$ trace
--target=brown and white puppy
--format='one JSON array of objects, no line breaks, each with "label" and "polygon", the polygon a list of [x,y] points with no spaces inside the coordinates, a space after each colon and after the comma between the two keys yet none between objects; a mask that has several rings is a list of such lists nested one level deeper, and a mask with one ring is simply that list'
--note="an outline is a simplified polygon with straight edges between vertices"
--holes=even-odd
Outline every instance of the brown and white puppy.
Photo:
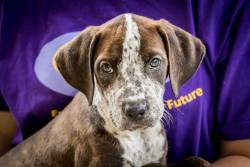
[{"label": "brown and white puppy", "polygon": [[82,31],[80,35],[59,49],[55,56],[55,65],[67,82],[80,91],[62,113],[45,127],[34,135],[23,142],[0,159],[0,166],[100,166],[122,166],[126,167],[153,166],[166,166],[167,141],[165,133],[160,121],[164,113],[163,96],[166,77],[169,76],[174,94],[177,95],[180,88],[192,75],[196,71],[204,56],[205,48],[201,41],[183,30],[162,19],[157,21],[133,14],[127,14],[119,16],[100,26],[91,26]]}]

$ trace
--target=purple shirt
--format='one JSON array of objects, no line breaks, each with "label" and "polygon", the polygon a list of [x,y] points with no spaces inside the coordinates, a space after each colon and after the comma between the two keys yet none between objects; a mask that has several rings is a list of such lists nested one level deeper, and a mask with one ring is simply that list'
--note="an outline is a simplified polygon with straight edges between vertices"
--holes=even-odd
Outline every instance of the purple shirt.
[{"label": "purple shirt", "polygon": [[[181,89],[179,97],[175,98],[171,90],[169,82],[166,80],[166,91],[164,97],[165,108],[173,115],[171,121],[164,121],[169,143],[169,152],[168,159],[172,162],[177,161],[191,155],[196,155],[212,161],[218,158],[219,141],[224,140],[232,140],[250,138],[250,86],[249,82],[250,76],[250,24],[249,20],[250,12],[250,1],[245,0],[213,1],[208,0],[196,2],[185,0],[173,1],[169,0],[153,1],[137,1],[133,0],[123,1],[100,1],[94,0],[86,2],[82,1],[69,1],[65,0],[55,1],[43,0],[31,1],[12,1],[2,0],[1,4],[0,73],[0,91],[19,124],[22,136],[26,138],[48,123],[52,118],[54,110],[62,110],[72,98],[76,91],[64,81],[62,77],[54,71],[51,65],[51,59],[56,49],[64,43],[71,39],[88,25],[99,25],[121,13],[130,12],[156,19],[164,18],[198,37],[205,43],[207,50],[205,59],[196,73]],[[168,120],[167,116],[162,120]]]}]

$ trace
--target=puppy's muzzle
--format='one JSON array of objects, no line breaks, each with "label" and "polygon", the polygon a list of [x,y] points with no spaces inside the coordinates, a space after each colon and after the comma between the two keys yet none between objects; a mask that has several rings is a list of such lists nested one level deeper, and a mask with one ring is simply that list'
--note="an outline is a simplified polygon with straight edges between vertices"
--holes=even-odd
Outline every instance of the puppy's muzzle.
[{"label": "puppy's muzzle", "polygon": [[138,103],[138,101],[134,102],[135,101],[125,102],[122,104],[123,112],[126,116],[129,119],[134,120],[138,120],[143,118],[148,107],[146,102],[144,99],[143,101],[139,101]]}]

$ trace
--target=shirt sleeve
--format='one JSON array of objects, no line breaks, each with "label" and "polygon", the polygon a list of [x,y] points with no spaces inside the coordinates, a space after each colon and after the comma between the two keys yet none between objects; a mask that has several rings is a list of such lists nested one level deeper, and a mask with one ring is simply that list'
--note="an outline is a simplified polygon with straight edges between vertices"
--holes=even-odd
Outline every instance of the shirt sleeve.
[{"label": "shirt sleeve", "polygon": [[238,12],[234,15],[233,20],[231,24],[227,25],[230,30],[227,37],[225,46],[222,51],[220,59],[216,65],[216,70],[217,90],[217,112],[218,128],[220,137],[224,140],[232,140],[245,139],[250,138],[250,24],[249,20],[250,12],[250,1],[245,1],[242,5]]},{"label": "shirt sleeve", "polygon": [[0,95],[0,111],[9,111],[9,109],[1,93]]}]

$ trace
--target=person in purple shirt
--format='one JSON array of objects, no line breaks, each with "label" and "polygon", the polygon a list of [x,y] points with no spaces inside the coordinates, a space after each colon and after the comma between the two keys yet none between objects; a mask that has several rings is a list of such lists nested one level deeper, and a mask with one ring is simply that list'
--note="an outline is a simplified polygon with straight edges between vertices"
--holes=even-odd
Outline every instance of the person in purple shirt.
[{"label": "person in purple shirt", "polygon": [[[81,30],[90,25],[99,25],[120,14],[129,12],[155,19],[164,18],[201,39],[207,48],[205,59],[196,73],[181,89],[179,97],[175,97],[171,90],[169,81],[167,79],[164,100],[166,110],[171,113],[173,119],[170,123],[164,120],[169,118],[163,118],[163,122],[168,135],[169,149],[168,162],[177,162],[189,156],[199,156],[211,162],[216,166],[233,166],[238,167],[250,166],[250,40],[250,1],[246,0],[233,1],[213,0],[196,1],[184,0],[173,1],[169,0],[149,1],[130,0],[124,1],[93,1],[39,0],[35,1],[29,0],[22,1],[2,0],[0,18],[1,29],[0,44],[0,82],[1,102],[7,104],[8,108],[2,106],[1,110],[8,110],[13,114],[18,126],[18,134],[13,142],[17,144],[44,126],[68,104],[77,91],[68,85],[58,73],[52,67],[51,60],[57,48],[77,35]],[[7,130],[6,134],[12,134],[15,127],[12,121],[4,126],[0,123],[0,147],[7,143],[2,132]],[[0,115],[0,122],[7,118]]]}]

